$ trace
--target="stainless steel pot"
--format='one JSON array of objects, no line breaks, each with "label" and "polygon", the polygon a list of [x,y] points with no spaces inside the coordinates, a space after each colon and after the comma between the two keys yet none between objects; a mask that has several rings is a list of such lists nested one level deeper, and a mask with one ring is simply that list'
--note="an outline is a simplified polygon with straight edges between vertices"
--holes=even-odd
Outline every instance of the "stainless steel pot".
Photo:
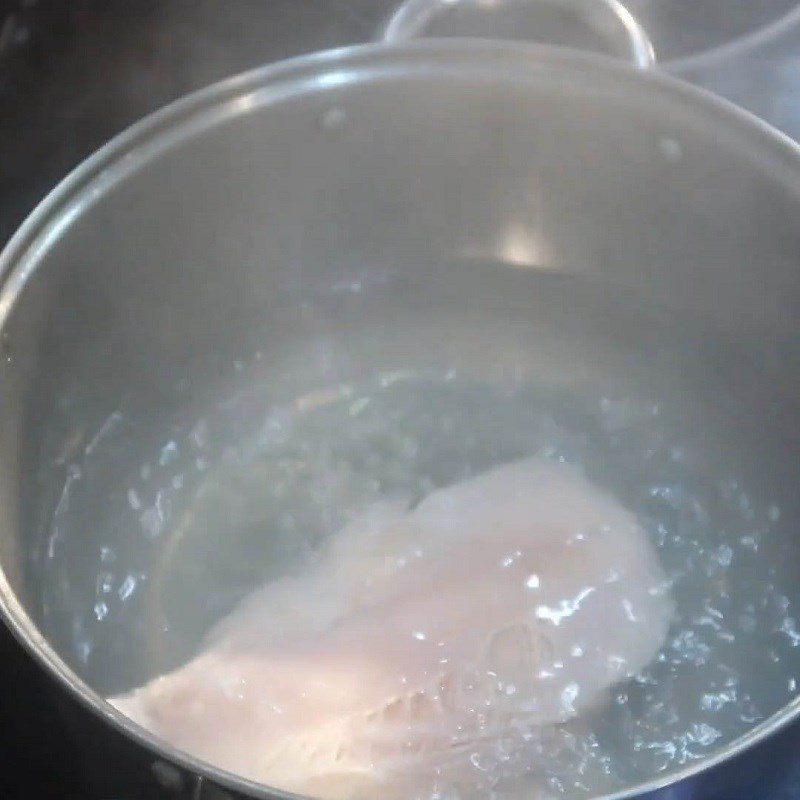
[{"label": "stainless steel pot", "polygon": [[[30,651],[85,707],[164,761],[247,796],[278,796],[172,749],[117,714],[95,691],[103,682],[70,647],[74,631],[41,632],[47,547],[69,546],[76,563],[99,542],[94,531],[71,531],[66,544],[45,534],[74,453],[91,445],[123,398],[132,399],[154,415],[198,398],[216,378],[216,366],[257,347],[267,357],[325,322],[304,318],[302,310],[330,293],[374,290],[402,306],[409,280],[425,292],[448,291],[464,307],[526,310],[525,277],[540,275],[585,281],[605,300],[622,295],[667,309],[727,338],[737,346],[696,381],[740,399],[755,430],[779,430],[783,465],[796,457],[800,393],[797,342],[800,307],[800,159],[795,145],[742,111],[676,81],[586,56],[518,45],[433,41],[398,47],[364,47],[310,56],[239,76],[184,99],[134,126],[78,168],[35,211],[3,252],[0,309],[3,393],[0,414],[0,592],[4,618]],[[732,758],[796,718],[799,706],[793,702],[709,757],[616,796],[629,797],[670,787],[662,797],[688,797],[694,775]],[[485,371],[511,369],[514,351],[497,339],[484,357],[480,330],[453,346]],[[616,347],[645,353],[622,321],[605,314]],[[478,273],[448,269],[443,286],[437,266],[466,260],[488,265]],[[569,293],[558,297],[565,315],[581,303]],[[410,350],[403,357],[421,363],[435,355]]]}]

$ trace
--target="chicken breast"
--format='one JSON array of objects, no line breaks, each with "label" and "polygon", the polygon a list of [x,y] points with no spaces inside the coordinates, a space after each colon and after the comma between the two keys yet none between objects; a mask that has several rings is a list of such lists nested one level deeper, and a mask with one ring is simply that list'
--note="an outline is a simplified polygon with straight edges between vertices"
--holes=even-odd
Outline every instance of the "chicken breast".
[{"label": "chicken breast", "polygon": [[523,758],[538,728],[563,723],[604,701],[610,686],[633,676],[653,659],[666,636],[673,610],[667,582],[650,543],[630,512],[567,465],[534,458],[510,464],[430,494],[413,511],[400,501],[373,506],[333,537],[301,573],[269,584],[250,596],[209,634],[202,653],[185,666],[111,702],[135,721],[182,749],[220,767],[274,787],[329,798],[421,796],[444,783],[469,787],[487,779],[488,765]]}]

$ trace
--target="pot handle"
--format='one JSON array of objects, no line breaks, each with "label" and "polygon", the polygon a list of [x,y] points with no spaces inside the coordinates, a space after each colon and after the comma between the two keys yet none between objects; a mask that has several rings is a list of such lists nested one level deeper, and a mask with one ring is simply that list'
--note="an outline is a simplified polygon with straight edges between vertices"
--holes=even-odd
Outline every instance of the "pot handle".
[{"label": "pot handle", "polygon": [[396,43],[415,38],[464,36],[481,38],[529,40],[601,52],[626,60],[640,68],[650,68],[656,64],[655,52],[648,34],[620,0],[404,0],[379,33],[384,43]]}]

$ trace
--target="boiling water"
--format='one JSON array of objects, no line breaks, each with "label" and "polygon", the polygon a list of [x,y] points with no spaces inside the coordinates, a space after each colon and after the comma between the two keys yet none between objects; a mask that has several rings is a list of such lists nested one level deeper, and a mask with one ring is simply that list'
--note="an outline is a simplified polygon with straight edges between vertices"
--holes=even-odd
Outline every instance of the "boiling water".
[{"label": "boiling water", "polygon": [[[459,367],[377,371],[354,380],[318,385],[311,391],[278,400],[257,355],[250,364],[237,364],[233,389],[189,418],[167,420],[159,429],[121,408],[93,433],[82,458],[72,462],[53,518],[45,561],[49,578],[43,613],[55,639],[70,631],[61,649],[103,695],[118,694],[189,660],[206,631],[255,588],[295,569],[357,510],[389,495],[417,498],[507,462],[533,455],[573,464],[635,513],[656,548],[678,604],[675,620],[656,659],[634,679],[614,688],[611,703],[569,724],[542,730],[536,758],[524,769],[493,763],[490,783],[499,796],[535,786],[541,797],[583,797],[612,791],[665,774],[716,751],[794,698],[800,678],[800,638],[788,524],[793,512],[782,493],[765,478],[756,453],[730,444],[726,427],[705,404],[675,392],[616,391],[587,379],[566,387],[536,380],[536,369],[507,380],[484,380]],[[122,477],[117,468],[121,454],[136,454],[136,467]],[[97,533],[81,533],[91,504]],[[98,487],[106,486],[108,502],[97,510]],[[86,563],[86,540],[94,547],[94,558]]]}]

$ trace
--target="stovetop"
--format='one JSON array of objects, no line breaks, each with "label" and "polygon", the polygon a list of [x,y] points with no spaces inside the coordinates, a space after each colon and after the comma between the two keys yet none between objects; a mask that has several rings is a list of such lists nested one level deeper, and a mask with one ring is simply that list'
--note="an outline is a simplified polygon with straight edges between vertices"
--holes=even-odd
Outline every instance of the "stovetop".
[{"label": "stovetop", "polygon": [[[100,145],[135,120],[186,93],[242,70],[301,53],[375,39],[398,0],[68,0],[0,0],[0,241],[5,241],[34,205],[65,174]],[[68,722],[75,710],[0,626],[0,740],[6,759],[0,774],[0,798],[58,798],[62,800],[148,800],[162,795],[152,787],[147,759],[117,745],[115,735],[98,724],[80,730]],[[769,36],[752,36],[750,42],[665,67],[751,110],[796,139],[800,139],[800,14],[795,23],[774,26]],[[800,796],[800,725],[769,745],[798,753],[759,797],[730,794],[694,800],[797,800]],[[103,759],[91,758],[102,749]]]}]

